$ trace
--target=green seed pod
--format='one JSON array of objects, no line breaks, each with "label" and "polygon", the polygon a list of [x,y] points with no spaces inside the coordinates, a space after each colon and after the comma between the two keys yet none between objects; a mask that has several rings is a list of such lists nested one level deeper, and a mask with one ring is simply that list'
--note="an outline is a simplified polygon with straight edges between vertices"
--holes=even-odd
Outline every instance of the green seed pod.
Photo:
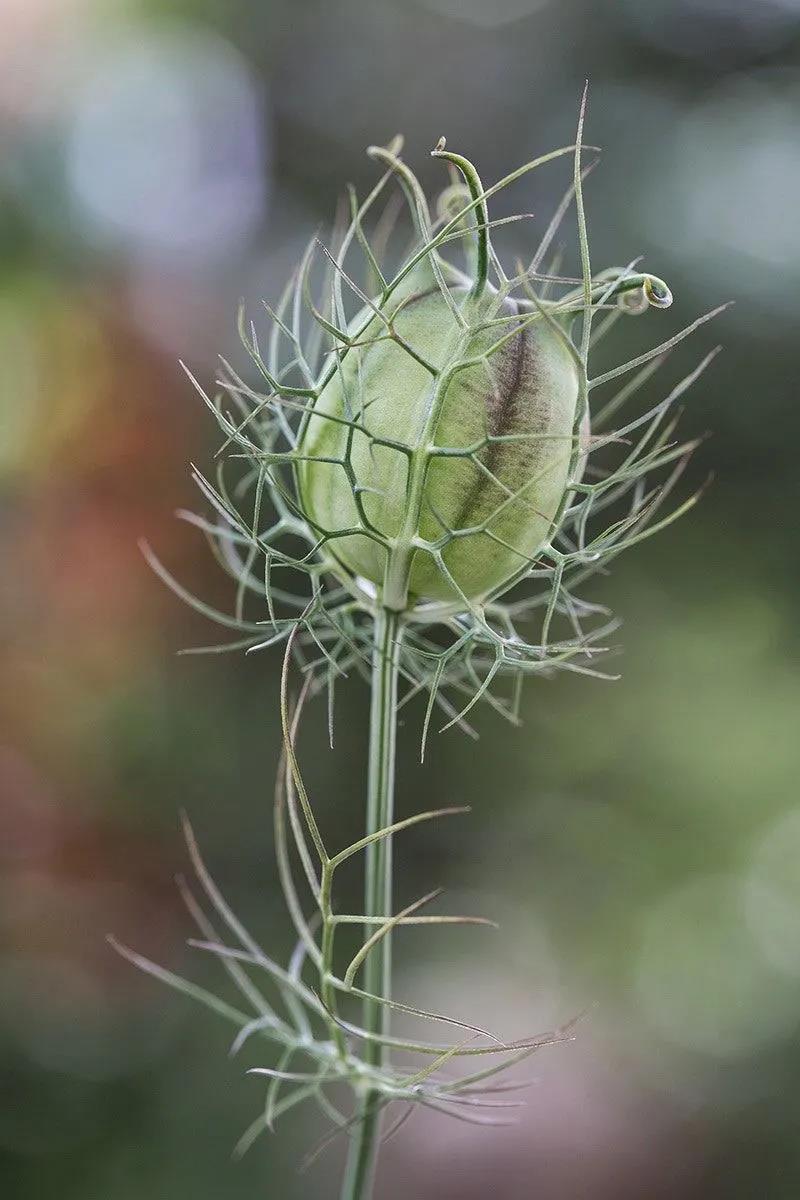
[{"label": "green seed pod", "polygon": [[469,280],[446,266],[447,283],[425,260],[396,289],[378,314],[363,310],[348,332],[355,342],[320,393],[301,435],[298,483],[304,509],[321,534],[333,534],[328,547],[345,569],[382,589],[383,604],[400,610],[424,599],[447,603],[480,600],[524,569],[548,539],[569,482],[573,451],[580,378],[564,332],[523,301],[500,299],[488,283],[477,297]]}]

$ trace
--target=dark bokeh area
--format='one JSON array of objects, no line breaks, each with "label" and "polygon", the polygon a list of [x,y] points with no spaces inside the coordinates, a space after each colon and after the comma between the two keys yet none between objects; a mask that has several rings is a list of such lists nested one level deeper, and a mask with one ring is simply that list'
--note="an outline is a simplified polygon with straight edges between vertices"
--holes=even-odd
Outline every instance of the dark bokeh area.
[{"label": "dark bokeh area", "polygon": [[[116,958],[104,940],[108,931],[173,969],[226,988],[208,961],[183,945],[190,932],[172,877],[187,868],[176,816],[186,808],[218,881],[256,934],[282,959],[292,946],[273,867],[270,808],[279,744],[276,657],[177,658],[176,649],[210,640],[209,628],[159,585],[136,549],[143,534],[178,577],[223,606],[232,600],[199,534],[171,516],[196,500],[186,464],[210,461],[215,429],[177,363],[210,381],[218,353],[236,354],[236,302],[274,301],[311,232],[329,218],[345,183],[375,179],[363,147],[404,131],[407,157],[433,188],[442,171],[426,157],[440,135],[478,163],[485,182],[573,137],[583,79],[591,79],[587,140],[605,149],[586,189],[595,268],[639,256],[674,289],[674,308],[623,322],[600,362],[640,353],[724,299],[737,303],[674,354],[648,396],[653,402],[719,341],[725,349],[687,399],[683,430],[705,440],[682,483],[686,494],[715,474],[699,508],[619,561],[591,594],[623,617],[620,682],[564,677],[528,687],[521,732],[482,711],[477,743],[453,731],[432,740],[426,766],[417,764],[422,709],[405,708],[400,740],[399,811],[468,802],[472,814],[398,844],[398,903],[441,883],[455,906],[497,918],[502,929],[398,934],[398,994],[519,1038],[586,1011],[575,1042],[537,1055],[529,1104],[517,1128],[478,1130],[432,1114],[415,1117],[385,1149],[380,1200],[569,1200],[795,1198],[800,1190],[800,808],[798,804],[797,538],[797,297],[800,292],[800,3],[796,0],[262,0],[3,0],[0,54],[0,544],[0,721],[0,1180],[8,1200],[199,1200],[334,1197],[342,1146],[338,1142],[302,1176],[296,1166],[327,1128],[317,1114],[299,1108],[234,1166],[230,1149],[263,1103],[263,1084],[243,1072],[256,1056],[228,1059],[229,1029]],[[338,688],[335,751],[326,751],[325,714],[311,708],[299,746],[321,822],[344,845],[362,823],[368,701],[356,680]],[[534,211],[535,223],[508,226],[500,243],[512,257],[545,227],[570,170],[559,164],[523,183],[493,212]],[[573,228],[564,231],[568,265],[577,265]]]}]

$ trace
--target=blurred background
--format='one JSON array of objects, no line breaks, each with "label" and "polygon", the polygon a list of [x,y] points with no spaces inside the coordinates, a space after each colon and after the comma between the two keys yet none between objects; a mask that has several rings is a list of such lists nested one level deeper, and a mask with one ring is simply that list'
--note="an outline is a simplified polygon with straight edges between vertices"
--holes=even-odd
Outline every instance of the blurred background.
[{"label": "blurred background", "polygon": [[[499,919],[502,930],[398,935],[399,994],[522,1037],[589,1009],[575,1044],[542,1051],[519,1129],[478,1131],[431,1115],[415,1118],[385,1150],[380,1200],[700,1198],[794,1200],[800,1190],[800,863],[797,497],[797,298],[800,288],[800,0],[276,0],[0,0],[0,339],[3,383],[0,398],[0,795],[0,1177],[9,1200],[102,1200],[333,1197],[342,1148],[337,1144],[303,1176],[296,1165],[326,1127],[314,1113],[298,1112],[233,1166],[229,1152],[263,1101],[263,1087],[227,1056],[229,1030],[115,957],[103,939],[109,931],[175,970],[227,986],[183,941],[190,931],[172,880],[186,866],[176,813],[188,809],[210,866],[242,916],[280,958],[291,946],[273,869],[269,809],[279,741],[274,657],[176,658],[177,648],[209,640],[209,629],[159,585],[135,547],[145,534],[174,573],[222,605],[231,600],[199,536],[171,515],[194,498],[187,462],[207,463],[215,445],[213,426],[178,366],[179,357],[208,382],[218,353],[235,354],[237,299],[274,301],[309,234],[330,215],[346,180],[363,188],[375,177],[363,147],[404,131],[407,157],[432,186],[442,177],[426,155],[441,134],[478,163],[486,182],[572,137],[584,77],[592,81],[587,139],[605,149],[587,192],[595,268],[642,255],[675,290],[674,308],[620,325],[613,358],[639,353],[722,300],[737,301],[664,368],[671,384],[719,340],[726,349],[688,398],[684,432],[713,434],[696,455],[687,489],[714,470],[715,482],[691,516],[621,560],[591,594],[623,617],[624,679],[614,685],[569,676],[529,687],[522,734],[484,713],[477,744],[453,732],[433,741],[425,769],[416,764],[421,711],[409,709],[401,735],[398,804],[402,814],[436,803],[472,803],[472,815],[399,846],[399,901],[443,883],[453,905]],[[362,818],[366,695],[356,682],[339,689],[336,751],[324,754],[324,714],[311,712],[303,740],[310,786],[326,827],[354,835]],[[536,226],[512,226],[505,245],[522,249],[545,226],[570,170],[559,164],[527,181],[494,211],[535,211]]]}]

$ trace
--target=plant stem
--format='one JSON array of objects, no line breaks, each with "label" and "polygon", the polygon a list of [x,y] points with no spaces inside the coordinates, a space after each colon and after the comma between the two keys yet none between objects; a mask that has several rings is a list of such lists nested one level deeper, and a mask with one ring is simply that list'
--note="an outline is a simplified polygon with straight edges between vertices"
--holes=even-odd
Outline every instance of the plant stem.
[{"label": "plant stem", "polygon": [[[399,614],[381,607],[375,620],[371,691],[368,792],[366,834],[375,832],[393,823],[398,669],[401,628]],[[369,1200],[372,1194],[381,1118],[376,1094],[368,1090],[362,1095],[360,1116],[351,1143],[340,1200]],[[372,843],[366,850],[364,915],[368,917],[389,917],[392,910],[392,838],[386,837]],[[391,946],[388,934],[375,945],[364,964],[364,991],[387,998],[391,997]],[[365,999],[362,1019],[363,1029],[382,1035],[388,1033],[388,1007]],[[378,1042],[368,1041],[364,1047],[364,1060],[372,1066],[381,1067],[385,1050]]]}]

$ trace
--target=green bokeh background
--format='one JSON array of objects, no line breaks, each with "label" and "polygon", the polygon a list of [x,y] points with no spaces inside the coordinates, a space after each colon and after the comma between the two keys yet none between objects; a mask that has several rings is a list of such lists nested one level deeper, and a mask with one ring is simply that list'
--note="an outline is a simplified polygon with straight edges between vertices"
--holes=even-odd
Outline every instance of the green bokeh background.
[{"label": "green bokeh background", "polygon": [[[103,940],[109,930],[174,969],[220,983],[208,962],[182,947],[189,930],[171,879],[186,867],[176,815],[188,809],[212,869],[239,912],[280,958],[291,948],[271,858],[270,801],[279,746],[275,658],[178,659],[176,648],[208,640],[209,630],[162,589],[140,559],[135,540],[145,534],[172,569],[206,595],[230,602],[201,541],[170,512],[194,500],[186,462],[208,462],[214,433],[176,361],[211,379],[215,353],[233,351],[237,297],[275,299],[307,235],[331,213],[345,180],[364,186],[373,175],[362,148],[404,130],[407,156],[432,186],[440,177],[426,153],[441,134],[479,163],[485,181],[572,137],[583,79],[591,78],[589,140],[605,148],[587,194],[595,266],[639,255],[674,288],[675,307],[625,324],[614,358],[640,352],[723,299],[737,303],[664,368],[672,383],[719,340],[725,350],[687,400],[685,433],[710,433],[689,470],[686,490],[715,474],[700,508],[622,560],[592,593],[622,615],[623,679],[613,685],[570,676],[529,686],[521,732],[481,712],[478,743],[451,732],[433,741],[425,768],[416,762],[422,711],[408,707],[400,739],[399,811],[468,802],[469,817],[398,846],[398,903],[443,883],[453,905],[499,918],[502,930],[398,935],[398,994],[521,1037],[588,1009],[575,1044],[542,1052],[519,1129],[482,1131],[419,1116],[385,1149],[379,1200],[562,1200],[651,1197],[794,1200],[800,1190],[800,811],[798,789],[796,350],[800,276],[799,5],[796,0],[332,0],[178,1],[4,0],[0,63],[0,544],[0,720],[0,1180],[10,1200],[212,1200],[334,1198],[342,1149],[337,1143],[303,1176],[296,1165],[326,1127],[312,1112],[296,1114],[234,1166],[229,1151],[262,1102],[263,1088],[227,1055],[229,1031],[115,958]],[[345,844],[363,820],[366,697],[356,681],[339,689],[336,749],[325,753],[324,714],[311,710],[302,741],[309,786],[326,830]],[[525,183],[512,202],[544,226],[566,177],[556,172]],[[525,226],[510,227],[505,248],[524,247]]]}]

